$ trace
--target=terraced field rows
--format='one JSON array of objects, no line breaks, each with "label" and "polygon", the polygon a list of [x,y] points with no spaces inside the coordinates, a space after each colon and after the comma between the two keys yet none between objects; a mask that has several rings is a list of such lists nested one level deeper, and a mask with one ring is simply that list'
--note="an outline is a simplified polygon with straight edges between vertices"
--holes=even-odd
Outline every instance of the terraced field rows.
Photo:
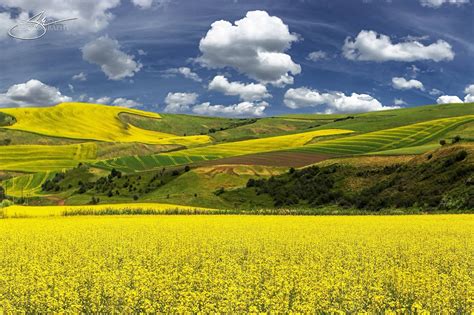
[{"label": "terraced field rows", "polygon": [[441,119],[395,128],[332,140],[324,141],[295,149],[300,152],[313,152],[329,154],[349,154],[349,155],[390,150],[400,148],[418,146],[428,142],[441,136],[448,131],[460,125],[474,120],[474,114],[465,116]]},{"label": "terraced field rows", "polygon": [[288,135],[249,140],[225,143],[190,149],[170,153],[166,153],[163,155],[179,155],[183,156],[208,155],[214,155],[226,157],[274,151],[287,149],[304,146],[308,142],[317,137],[347,134],[352,132],[351,130],[339,129],[327,129],[300,133]]},{"label": "terraced field rows", "polygon": [[80,162],[90,161],[96,159],[97,153],[97,147],[95,143],[84,143],[80,144],[50,146],[36,145],[21,145],[5,146],[1,148],[0,165],[0,170],[9,170],[31,172],[54,171],[74,167]]},{"label": "terraced field rows", "polygon": [[115,168],[121,171],[130,173],[131,172],[149,170],[169,166],[181,165],[204,161],[213,160],[226,157],[238,156],[255,153],[268,152],[295,147],[302,146],[316,137],[321,136],[333,135],[350,133],[353,131],[338,129],[333,129],[329,130],[321,130],[289,135],[242,141],[227,143],[195,148],[154,155],[125,157],[102,161],[93,164],[94,166],[105,169],[110,169]]},{"label": "terraced field rows", "polygon": [[221,156],[203,155],[189,156],[157,155],[137,156],[124,157],[101,161],[94,163],[93,166],[100,168],[109,170],[113,168],[126,173],[130,173],[148,170],[159,169],[163,167],[183,165],[198,162],[217,159]]},{"label": "terraced field rows", "polygon": [[29,197],[36,196],[41,189],[42,184],[47,180],[52,178],[54,176],[54,172],[43,172],[39,173],[31,174],[15,177],[11,179],[1,182],[1,184],[7,191],[8,195],[16,197],[20,197],[25,196]]}]

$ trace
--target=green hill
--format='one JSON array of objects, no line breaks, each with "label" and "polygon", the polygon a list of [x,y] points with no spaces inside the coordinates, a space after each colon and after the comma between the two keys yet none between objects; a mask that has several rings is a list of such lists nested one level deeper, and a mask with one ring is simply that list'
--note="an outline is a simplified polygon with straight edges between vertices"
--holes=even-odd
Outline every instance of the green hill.
[{"label": "green hill", "polygon": [[[268,193],[255,195],[252,189],[243,189],[250,180],[277,178],[292,167],[299,168],[319,162],[323,169],[339,165],[345,170],[329,176],[338,188],[353,189],[364,183],[371,185],[384,178],[381,174],[396,164],[404,164],[413,173],[422,169],[407,162],[429,151],[434,156],[454,146],[464,146],[468,156],[456,165],[472,165],[470,143],[474,142],[474,104],[448,104],[357,114],[322,115],[318,114],[300,114],[261,118],[238,119],[170,114],[157,114],[117,107],[78,103],[66,103],[53,107],[0,109],[0,170],[2,177],[0,184],[15,201],[37,204],[67,204],[155,202],[217,208],[275,207],[275,197]],[[447,173],[440,170],[442,158],[425,162],[439,170],[433,176],[451,177],[465,169],[456,168]],[[340,207],[356,205],[356,201],[343,194],[345,202],[320,204]],[[363,180],[355,174],[357,167],[372,168],[367,179]],[[457,186],[447,195],[454,196],[454,191],[465,193],[470,191]],[[316,205],[310,201],[297,202],[298,207]],[[402,177],[410,173],[403,168],[396,168]],[[441,187],[430,181],[431,193]],[[281,192],[283,200],[290,199],[287,193]],[[348,177],[350,185],[337,176]],[[345,165],[357,165],[351,172]],[[389,198],[394,198],[398,194],[391,190]],[[466,200],[456,195],[455,200]],[[408,198],[404,192],[400,199]],[[433,208],[442,209],[439,203]]]}]

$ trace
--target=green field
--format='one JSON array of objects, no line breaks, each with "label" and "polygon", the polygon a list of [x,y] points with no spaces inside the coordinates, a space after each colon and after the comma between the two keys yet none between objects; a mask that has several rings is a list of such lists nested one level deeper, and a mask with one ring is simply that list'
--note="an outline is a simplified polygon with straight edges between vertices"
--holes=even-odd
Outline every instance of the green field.
[{"label": "green field", "polygon": [[315,137],[331,135],[342,135],[352,132],[348,130],[320,130],[296,134],[258,139],[233,142],[195,148],[154,155],[136,156],[123,157],[107,160],[97,162],[93,164],[96,167],[107,169],[115,168],[127,173],[141,171],[157,169],[162,167],[182,165],[217,159],[225,157],[242,155],[254,153],[268,152],[288,148],[302,146]]},{"label": "green field", "polygon": [[110,170],[114,168],[123,172],[129,173],[138,172],[149,170],[158,170],[164,167],[176,166],[217,159],[221,156],[211,155],[188,155],[184,156],[180,155],[172,155],[154,154],[152,155],[134,156],[122,157],[101,161],[96,162],[92,164],[95,167],[103,169]]},{"label": "green field", "polygon": [[[53,107],[0,109],[0,170],[4,179],[1,185],[7,189],[9,195],[16,198],[23,196],[34,198],[39,204],[63,203],[70,204],[84,204],[92,202],[94,197],[100,197],[100,203],[130,203],[136,198],[142,201],[218,207],[238,208],[260,199],[266,199],[259,205],[272,206],[272,201],[262,195],[255,196],[249,191],[240,196],[228,192],[245,186],[249,179],[267,178],[292,167],[296,168],[339,157],[354,157],[361,160],[351,165],[371,165],[362,160],[376,159],[378,168],[388,161],[378,157],[398,156],[404,164],[414,156],[440,148],[439,139],[445,139],[449,145],[456,136],[464,145],[474,140],[474,104],[431,105],[405,109],[357,114],[322,115],[318,114],[302,114],[260,118],[236,119],[170,114],[156,114],[110,106],[79,103],[66,103]],[[123,172],[126,180],[113,181],[110,177],[104,187],[95,182],[108,177],[113,169]],[[41,186],[45,181],[53,179],[57,172],[66,177],[42,192]],[[354,178],[350,184],[358,187],[360,179]],[[257,169],[262,167],[271,175],[265,175]],[[226,189],[222,197],[215,192]],[[83,163],[83,167],[77,168],[78,163]]]},{"label": "green field", "polygon": [[379,131],[366,133],[364,134],[320,142],[295,149],[302,152],[309,152],[344,155],[345,153],[351,155],[413,147],[425,144],[442,136],[447,132],[463,124],[474,121],[474,114],[464,116],[440,119]]},{"label": "green field", "polygon": [[53,172],[40,172],[38,173],[30,174],[14,177],[8,180],[3,181],[1,184],[7,191],[7,194],[14,197],[31,197],[38,196],[41,189],[41,185],[47,180],[53,177]]}]

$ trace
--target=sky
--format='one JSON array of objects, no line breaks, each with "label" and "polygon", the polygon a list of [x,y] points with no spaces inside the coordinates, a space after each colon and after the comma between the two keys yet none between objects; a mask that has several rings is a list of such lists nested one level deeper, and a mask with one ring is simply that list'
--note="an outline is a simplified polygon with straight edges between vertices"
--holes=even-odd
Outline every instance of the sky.
[{"label": "sky", "polygon": [[[246,0],[13,0],[0,0],[0,107],[50,106],[62,102],[77,101],[129,107],[158,112],[237,117],[258,117],[296,113],[350,113],[419,106],[428,104],[474,102],[474,4],[469,0]],[[44,24],[63,19],[74,19],[48,26]],[[42,12],[45,20],[31,18]]]}]

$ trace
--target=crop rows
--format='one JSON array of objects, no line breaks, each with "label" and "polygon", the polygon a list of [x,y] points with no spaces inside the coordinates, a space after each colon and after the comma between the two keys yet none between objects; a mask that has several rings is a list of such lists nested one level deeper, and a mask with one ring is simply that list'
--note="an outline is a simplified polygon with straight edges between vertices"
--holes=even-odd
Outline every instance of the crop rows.
[{"label": "crop rows", "polygon": [[379,131],[348,137],[320,142],[302,147],[295,150],[302,152],[313,152],[329,154],[346,154],[351,155],[382,151],[421,145],[438,138],[448,131],[460,125],[474,120],[474,115],[465,116],[441,119],[424,122],[396,128]]},{"label": "crop rows", "polygon": [[211,160],[219,158],[219,156],[204,155],[182,156],[155,154],[153,155],[121,157],[97,162],[92,165],[96,167],[109,170],[114,168],[123,172],[128,173],[157,169],[164,167],[184,165],[204,161]]},{"label": "crop rows", "polygon": [[4,181],[0,184],[7,190],[7,195],[15,197],[29,197],[36,196],[41,189],[42,184],[47,180],[52,178],[54,176],[53,172],[41,172],[39,173],[24,175],[16,177]]},{"label": "crop rows", "polygon": [[95,160],[97,153],[97,148],[95,143],[81,143],[83,144],[63,145],[52,146],[42,145],[21,145],[5,146],[1,148],[0,165],[0,170],[9,170],[31,172],[36,172],[60,170],[68,168],[75,167],[79,162],[83,161]]},{"label": "crop rows", "polygon": [[353,131],[342,129],[328,129],[326,130],[319,130],[294,134],[288,135],[256,139],[233,142],[219,144],[195,148],[169,153],[171,155],[180,155],[184,156],[189,155],[214,155],[226,157],[274,151],[287,149],[304,146],[308,142],[317,137],[347,134]]}]

